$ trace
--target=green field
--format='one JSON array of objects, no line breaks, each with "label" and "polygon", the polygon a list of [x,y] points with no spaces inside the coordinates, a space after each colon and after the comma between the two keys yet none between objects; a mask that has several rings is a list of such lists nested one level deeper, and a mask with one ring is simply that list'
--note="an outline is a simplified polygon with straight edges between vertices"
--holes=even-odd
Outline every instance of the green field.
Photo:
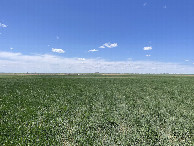
[{"label": "green field", "polygon": [[142,75],[104,76],[100,75],[70,76],[57,75],[53,76],[49,75],[30,76],[0,76],[0,119],[1,123],[0,130],[0,145],[92,145],[182,145],[194,145],[194,78],[193,76]]}]

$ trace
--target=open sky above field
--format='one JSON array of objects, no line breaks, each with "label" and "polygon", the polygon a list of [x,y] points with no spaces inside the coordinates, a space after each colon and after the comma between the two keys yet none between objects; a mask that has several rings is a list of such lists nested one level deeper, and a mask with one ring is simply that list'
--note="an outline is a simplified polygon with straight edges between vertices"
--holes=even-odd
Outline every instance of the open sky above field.
[{"label": "open sky above field", "polygon": [[53,72],[94,72],[147,73],[194,73],[194,0],[99,0],[14,0],[1,0],[0,5],[0,72],[44,72],[48,73]]}]

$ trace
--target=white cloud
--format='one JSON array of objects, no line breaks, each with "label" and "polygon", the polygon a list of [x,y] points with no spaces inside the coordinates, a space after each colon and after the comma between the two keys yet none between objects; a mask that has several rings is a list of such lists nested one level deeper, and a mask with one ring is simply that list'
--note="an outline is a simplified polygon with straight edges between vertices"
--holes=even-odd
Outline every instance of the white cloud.
[{"label": "white cloud", "polygon": [[149,57],[152,55],[148,54],[145,56]]},{"label": "white cloud", "polygon": [[152,47],[150,46],[146,46],[148,47],[144,47],[143,50],[152,50]]},{"label": "white cloud", "polygon": [[112,43],[112,45],[109,41],[108,43],[106,43],[99,47],[100,48],[105,48],[105,47],[109,48],[113,48],[118,46],[118,44],[116,43]]},{"label": "white cloud", "polygon": [[23,55],[21,53],[17,53],[5,52],[0,52],[0,58],[14,59],[18,58],[16,57]]},{"label": "white cloud", "polygon": [[185,60],[187,62],[190,60]]},{"label": "white cloud", "polygon": [[10,50],[11,50],[15,49],[11,47]]},{"label": "white cloud", "polygon": [[99,50],[93,49],[92,49],[87,52],[97,52]]},{"label": "white cloud", "polygon": [[0,22],[0,27],[4,28],[8,27],[8,25],[1,23]]},{"label": "white cloud", "polygon": [[41,55],[25,55],[20,53],[6,52],[1,52],[0,50],[0,71],[3,72],[13,72],[11,73],[17,72],[15,73],[22,72],[34,72],[57,73],[79,73],[83,72],[88,73],[100,72],[107,73],[184,73],[193,74],[194,72],[194,66],[192,65],[185,65],[177,63],[158,62],[154,61],[144,61],[146,60],[138,61],[127,60],[125,61],[109,61],[102,59],[85,59],[83,62],[83,57],[81,60],[77,58],[69,58],[61,57],[54,55],[43,54]]},{"label": "white cloud", "polygon": [[110,48],[117,47],[119,45],[116,43],[112,43],[114,44],[109,43],[105,43],[104,46]]},{"label": "white cloud", "polygon": [[101,45],[103,46],[98,47],[101,48],[105,48],[105,46]]},{"label": "white cloud", "polygon": [[87,60],[84,58],[78,58],[78,60],[83,61]]},{"label": "white cloud", "polygon": [[60,53],[64,53],[66,52],[62,49],[60,49],[52,48],[52,52]]}]

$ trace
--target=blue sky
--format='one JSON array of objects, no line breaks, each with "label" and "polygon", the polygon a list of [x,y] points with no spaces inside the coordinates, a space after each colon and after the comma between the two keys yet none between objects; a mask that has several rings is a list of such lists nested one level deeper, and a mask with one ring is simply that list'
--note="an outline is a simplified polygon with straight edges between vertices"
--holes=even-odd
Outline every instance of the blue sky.
[{"label": "blue sky", "polygon": [[[175,73],[194,73],[194,0],[188,0],[118,0],[48,0],[1,0],[0,9],[0,72],[24,72],[28,71],[35,72],[93,72],[97,71],[104,72],[134,72],[145,73],[149,72],[154,73],[166,72]],[[37,67],[36,60],[39,57],[39,61],[42,66]],[[53,62],[50,61],[53,57],[58,59]],[[75,67],[68,67],[73,62]],[[42,62],[46,57],[48,57],[46,62]],[[159,67],[152,64],[161,64]],[[13,66],[18,66],[14,70]],[[29,60],[26,58],[34,58]],[[57,69],[56,64],[59,66]],[[47,63],[47,69],[45,66]]]}]

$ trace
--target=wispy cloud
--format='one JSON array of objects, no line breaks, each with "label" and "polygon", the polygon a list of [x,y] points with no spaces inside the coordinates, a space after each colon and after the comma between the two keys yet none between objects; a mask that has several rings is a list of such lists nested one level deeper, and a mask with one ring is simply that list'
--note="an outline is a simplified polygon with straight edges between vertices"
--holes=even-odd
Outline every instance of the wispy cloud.
[{"label": "wispy cloud", "polygon": [[152,50],[152,47],[151,46],[147,46],[142,49],[144,50]]},{"label": "wispy cloud", "polygon": [[118,46],[118,44],[117,43],[113,43],[107,42],[109,43],[106,43],[99,47],[100,48],[107,48],[105,47],[109,48],[113,48]]},{"label": "wispy cloud", "polygon": [[144,8],[147,4],[147,2],[146,2],[143,4]]},{"label": "wispy cloud", "polygon": [[99,50],[93,49],[92,49],[87,52],[97,52]]},{"label": "wispy cloud", "polygon": [[64,53],[66,52],[62,49],[60,49],[52,48],[52,52],[59,53]]},{"label": "wispy cloud", "polygon": [[103,45],[98,48],[105,48],[105,46]]},{"label": "wispy cloud", "polygon": [[162,7],[165,9],[168,7],[165,5]]},{"label": "wispy cloud", "polygon": [[4,28],[8,27],[8,25],[1,23],[0,22],[0,27]]},{"label": "wispy cloud", "polygon": [[15,48],[10,47],[10,50],[13,50]]},{"label": "wispy cloud", "polygon": [[145,56],[149,57],[152,55],[148,54]]},{"label": "wispy cloud", "polygon": [[194,66],[192,65],[184,65],[176,63],[171,63],[151,61],[134,61],[130,60],[122,61],[109,61],[102,59],[85,59],[58,57],[60,56],[44,54],[40,55],[25,55],[21,53],[5,52],[1,52],[0,50],[0,71],[3,72],[31,72],[60,73],[77,73],[81,72],[90,73],[98,72],[111,73],[163,73],[186,73],[193,74],[194,72]]},{"label": "wispy cloud", "polygon": [[78,58],[78,60],[83,61],[87,60],[84,58]]}]

